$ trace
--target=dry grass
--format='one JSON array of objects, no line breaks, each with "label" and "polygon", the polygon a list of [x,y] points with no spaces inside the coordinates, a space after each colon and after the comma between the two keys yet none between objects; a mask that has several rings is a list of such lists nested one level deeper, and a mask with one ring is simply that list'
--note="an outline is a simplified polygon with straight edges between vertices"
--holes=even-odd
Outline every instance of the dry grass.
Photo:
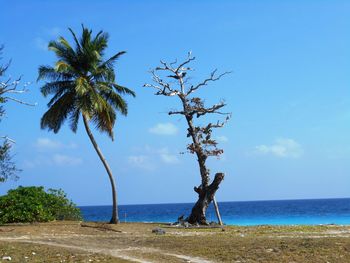
[{"label": "dry grass", "polygon": [[6,262],[1,260],[5,256],[11,256],[11,261],[7,262],[35,262],[39,263],[46,262],[100,262],[123,263],[129,262],[131,261],[124,260],[101,254],[86,252],[78,250],[70,249],[63,249],[59,247],[54,247],[52,246],[17,242],[0,242],[0,262]]},{"label": "dry grass", "polygon": [[[225,232],[219,228],[209,229],[188,229],[170,228],[161,224],[126,223],[114,226],[89,223],[92,227],[81,227],[79,223],[73,222],[55,222],[46,224],[7,226],[0,227],[0,257],[7,255],[12,257],[12,262],[128,262],[132,261],[165,262],[200,262],[204,260],[211,262],[323,262],[350,262],[350,226],[293,226],[225,227]],[[162,227],[167,233],[163,235],[155,235],[151,230],[158,226]]]}]

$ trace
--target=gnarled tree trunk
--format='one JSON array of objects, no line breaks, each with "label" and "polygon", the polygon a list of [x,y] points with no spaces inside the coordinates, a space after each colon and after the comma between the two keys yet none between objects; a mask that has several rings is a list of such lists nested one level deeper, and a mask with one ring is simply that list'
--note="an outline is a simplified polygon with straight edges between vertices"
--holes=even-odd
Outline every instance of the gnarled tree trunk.
[{"label": "gnarled tree trunk", "polygon": [[112,216],[110,222],[111,224],[115,224],[119,223],[118,211],[117,206],[117,195],[115,183],[114,178],[112,174],[112,172],[107,162],[98,146],[97,142],[96,142],[90,129],[88,124],[88,120],[86,116],[83,114],[83,120],[86,131],[94,147],[95,151],[96,151],[108,174],[112,189],[112,193],[113,205]]},{"label": "gnarled tree trunk", "polygon": [[[230,118],[230,113],[221,112],[221,110],[226,104],[222,101],[210,107],[206,107],[202,98],[190,95],[202,87],[206,86],[209,82],[214,82],[230,72],[225,72],[221,74],[217,75],[216,70],[212,71],[209,77],[197,84],[189,84],[189,78],[187,73],[193,69],[187,65],[195,59],[189,51],[188,58],[182,63],[173,62],[169,63],[161,61],[161,65],[151,71],[153,81],[157,84],[145,84],[144,87],[151,87],[157,90],[156,95],[173,96],[178,96],[182,103],[182,109],[169,111],[168,114],[171,115],[179,114],[185,117],[188,125],[187,132],[187,137],[192,139],[192,143],[187,145],[188,152],[196,155],[201,178],[201,185],[193,189],[198,193],[198,199],[194,206],[190,215],[185,221],[191,224],[207,224],[206,217],[206,211],[208,207],[213,200],[216,192],[224,177],[224,173],[217,173],[210,185],[210,172],[206,165],[207,158],[213,156],[218,157],[223,153],[223,149],[217,147],[217,141],[212,138],[212,131],[216,128],[222,128]],[[227,116],[224,121],[210,122],[205,125],[195,125],[194,118],[202,117],[207,114],[219,114]],[[165,72],[170,75],[161,76],[155,72]],[[216,210],[220,224],[221,224],[218,208],[216,205]],[[183,222],[183,218],[181,215],[178,222]],[[174,81],[174,79],[177,80],[177,87]],[[168,82],[163,78],[168,78]]]},{"label": "gnarled tree trunk", "polygon": [[199,186],[201,187],[196,187],[195,186],[194,191],[198,193],[198,199],[193,208],[190,215],[187,219],[187,220],[190,224],[194,224],[207,225],[208,223],[206,219],[206,211],[210,204],[213,200],[216,192],[219,188],[220,183],[221,183],[224,178],[224,173],[217,173],[213,181],[209,186],[205,187]]}]

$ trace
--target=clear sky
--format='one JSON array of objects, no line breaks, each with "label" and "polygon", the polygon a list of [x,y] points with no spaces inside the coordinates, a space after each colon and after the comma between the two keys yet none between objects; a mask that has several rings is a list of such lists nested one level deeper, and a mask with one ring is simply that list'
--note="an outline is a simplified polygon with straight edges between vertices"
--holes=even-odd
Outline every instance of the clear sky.
[{"label": "clear sky", "polygon": [[195,156],[178,154],[186,148],[185,123],[181,118],[167,115],[166,111],[180,106],[176,98],[154,96],[154,90],[141,87],[150,80],[149,69],[157,66],[160,59],[170,60],[186,58],[187,51],[192,50],[197,59],[194,63],[193,81],[197,82],[216,68],[221,71],[232,70],[232,74],[197,93],[205,98],[208,104],[225,99],[233,116],[229,124],[214,134],[226,152],[221,160],[210,160],[211,172],[225,171],[226,177],[217,195],[218,201],[315,198],[350,197],[350,1],[203,1],[67,1],[14,1],[0,0],[2,13],[0,17],[0,42],[5,45],[4,59],[13,59],[8,73],[15,77],[23,74],[22,81],[31,81],[30,92],[21,98],[39,104],[35,108],[7,103],[7,117],[0,125],[1,133],[17,140],[14,149],[16,163],[23,170],[18,181],[0,184],[0,194],[19,185],[42,185],[46,187],[63,188],[78,205],[94,205],[111,204],[111,194],[108,178],[81,124],[76,135],[65,125],[57,135],[41,129],[39,123],[48,101],[39,93],[40,83],[36,83],[38,65],[54,63],[56,57],[47,50],[47,43],[61,35],[70,39],[68,26],[80,33],[81,23],[97,32],[102,29],[110,34],[109,56],[124,49],[128,52],[117,63],[117,82],[136,90],[136,99],[129,98],[129,116],[120,117],[115,127],[116,140],[112,143],[106,135],[94,133],[116,177],[120,204],[190,202],[197,200],[192,188],[200,182]]}]

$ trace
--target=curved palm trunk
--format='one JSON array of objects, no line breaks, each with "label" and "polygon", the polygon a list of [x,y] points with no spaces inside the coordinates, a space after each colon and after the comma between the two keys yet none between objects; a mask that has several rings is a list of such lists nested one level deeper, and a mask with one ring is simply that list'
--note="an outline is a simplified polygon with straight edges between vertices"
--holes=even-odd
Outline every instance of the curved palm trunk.
[{"label": "curved palm trunk", "polygon": [[83,119],[85,128],[88,135],[94,147],[94,148],[97,153],[107,172],[109,177],[112,189],[113,206],[112,215],[110,222],[111,224],[115,224],[119,223],[118,211],[117,206],[117,195],[114,177],[113,178],[112,172],[107,162],[97,144],[89,127],[87,118],[83,113]]}]

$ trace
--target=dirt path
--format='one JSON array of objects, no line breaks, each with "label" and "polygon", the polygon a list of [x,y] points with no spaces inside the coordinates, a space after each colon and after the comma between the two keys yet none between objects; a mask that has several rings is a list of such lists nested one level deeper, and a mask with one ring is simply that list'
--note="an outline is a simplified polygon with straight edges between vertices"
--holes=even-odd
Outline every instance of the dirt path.
[{"label": "dirt path", "polygon": [[[102,254],[126,260],[133,262],[144,263],[149,263],[164,262],[164,260],[167,262],[177,262],[200,263],[215,263],[211,261],[197,257],[194,257],[180,254],[168,253],[159,249],[155,249],[151,248],[143,247],[111,248],[101,248],[98,242],[91,243],[88,245],[79,246],[77,245],[57,243],[58,240],[62,239],[62,238],[55,236],[56,242],[54,240],[50,241],[46,241],[36,240],[32,237],[26,236],[20,236],[15,238],[7,237],[0,237],[0,241],[15,242],[19,242],[51,246],[61,248],[78,250],[87,252],[91,253],[95,253]],[[148,258],[148,256],[155,257],[158,259],[148,260],[143,259]],[[135,252],[140,255],[135,257]]]},{"label": "dirt path", "polygon": [[91,247],[85,247],[70,245],[60,244],[53,242],[49,242],[34,240],[28,240],[28,238],[23,239],[19,238],[0,238],[0,241],[17,242],[29,243],[36,244],[52,246],[62,248],[78,250],[92,253],[96,253],[108,255],[119,258],[127,260],[134,262],[145,263],[151,263],[148,261],[142,260],[137,258],[131,257],[122,253],[122,251],[117,249],[116,250],[100,249],[95,248]]}]

